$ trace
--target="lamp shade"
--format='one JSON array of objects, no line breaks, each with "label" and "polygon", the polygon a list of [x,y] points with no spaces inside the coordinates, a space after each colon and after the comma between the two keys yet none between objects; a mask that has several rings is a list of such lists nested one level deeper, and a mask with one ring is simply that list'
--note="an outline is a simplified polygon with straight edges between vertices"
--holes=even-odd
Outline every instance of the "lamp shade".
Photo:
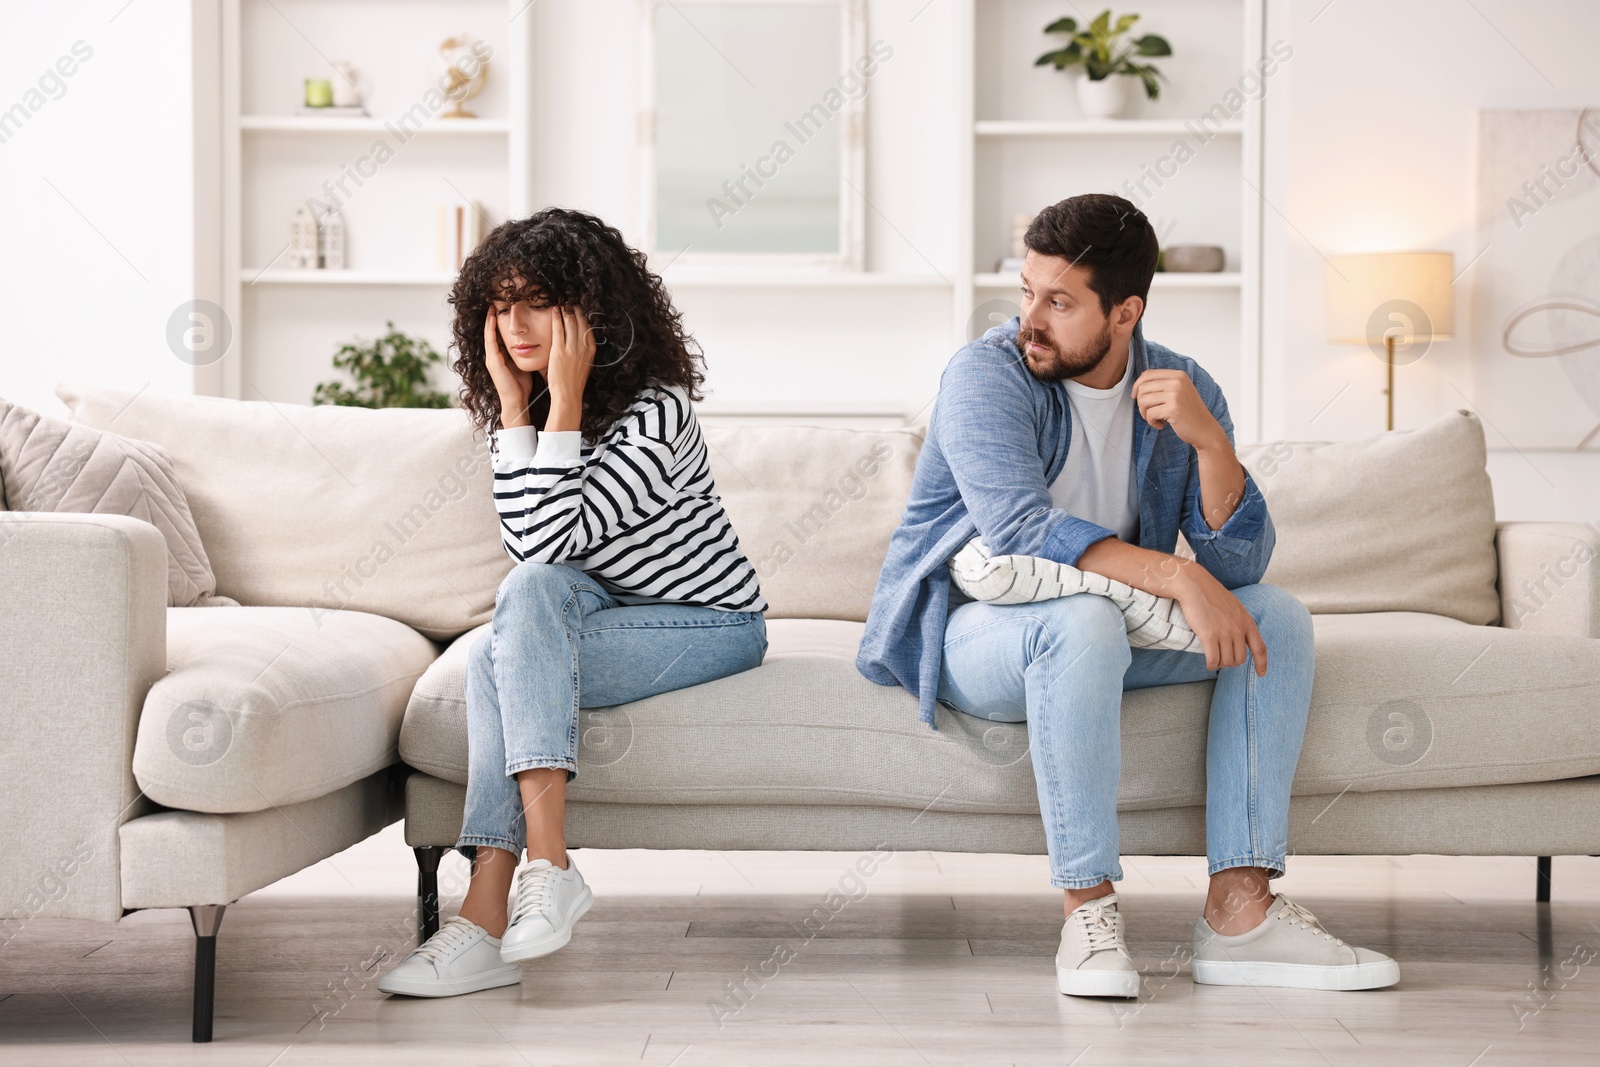
[{"label": "lamp shade", "polygon": [[1386,334],[1394,334],[1403,345],[1416,340],[1445,340],[1453,336],[1453,254],[1446,252],[1398,252],[1333,256],[1325,269],[1327,338],[1330,342],[1380,344]]}]

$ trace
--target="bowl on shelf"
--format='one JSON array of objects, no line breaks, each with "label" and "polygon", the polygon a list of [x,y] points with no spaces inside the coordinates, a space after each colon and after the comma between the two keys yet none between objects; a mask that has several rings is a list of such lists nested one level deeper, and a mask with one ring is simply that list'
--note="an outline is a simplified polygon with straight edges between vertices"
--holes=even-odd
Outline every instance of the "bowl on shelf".
[{"label": "bowl on shelf", "polygon": [[1179,273],[1194,273],[1221,272],[1224,268],[1224,251],[1221,246],[1209,245],[1172,245],[1162,250],[1162,264],[1166,272]]}]

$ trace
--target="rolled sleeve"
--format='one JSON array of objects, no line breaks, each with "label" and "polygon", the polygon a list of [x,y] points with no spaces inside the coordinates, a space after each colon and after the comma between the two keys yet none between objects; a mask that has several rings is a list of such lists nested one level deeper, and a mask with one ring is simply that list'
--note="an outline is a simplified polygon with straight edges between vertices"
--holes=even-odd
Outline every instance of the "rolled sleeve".
[{"label": "rolled sleeve", "polygon": [[1108,537],[1116,537],[1116,532],[1091,521],[1074,516],[1059,509],[1052,509],[1057,518],[1045,541],[1041,555],[1045,558],[1070,566],[1076,566],[1078,560],[1091,545]]},{"label": "rolled sleeve", "polygon": [[1255,545],[1265,527],[1267,511],[1264,497],[1246,468],[1244,496],[1227,520],[1216,531],[1210,528],[1203,515],[1203,505],[1199,491],[1193,494],[1191,507],[1186,515],[1183,530],[1185,538],[1198,555],[1202,544],[1208,544],[1218,551],[1238,556],[1247,555]]}]

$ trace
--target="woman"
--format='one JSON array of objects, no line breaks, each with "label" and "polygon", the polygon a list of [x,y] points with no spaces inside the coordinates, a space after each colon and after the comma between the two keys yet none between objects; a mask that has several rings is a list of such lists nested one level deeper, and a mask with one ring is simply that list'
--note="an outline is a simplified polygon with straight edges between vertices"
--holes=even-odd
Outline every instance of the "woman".
[{"label": "woman", "polygon": [[720,504],[691,402],[700,399],[699,357],[659,279],[616,230],[582,211],[550,209],[498,226],[464,264],[451,295],[463,404],[476,425],[490,434],[494,492],[505,547],[519,562],[499,587],[490,631],[471,648],[467,677],[469,772],[466,811],[458,848],[475,850],[470,886],[460,912],[379,981],[381,991],[419,996],[455,995],[520,982],[518,962],[559,950],[593,898],[566,850],[563,817],[567,783],[577,775],[578,709],[622,704],[755,668],[766,654],[765,608],[758,581]]}]

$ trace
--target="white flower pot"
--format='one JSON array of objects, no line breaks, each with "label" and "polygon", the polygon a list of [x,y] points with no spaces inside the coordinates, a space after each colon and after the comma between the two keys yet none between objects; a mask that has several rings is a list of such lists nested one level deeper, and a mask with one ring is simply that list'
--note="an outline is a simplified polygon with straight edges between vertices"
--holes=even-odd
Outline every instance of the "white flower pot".
[{"label": "white flower pot", "polygon": [[1127,106],[1128,75],[1113,75],[1101,80],[1092,80],[1085,74],[1080,73],[1076,80],[1076,92],[1080,107],[1086,118],[1118,118]]}]

